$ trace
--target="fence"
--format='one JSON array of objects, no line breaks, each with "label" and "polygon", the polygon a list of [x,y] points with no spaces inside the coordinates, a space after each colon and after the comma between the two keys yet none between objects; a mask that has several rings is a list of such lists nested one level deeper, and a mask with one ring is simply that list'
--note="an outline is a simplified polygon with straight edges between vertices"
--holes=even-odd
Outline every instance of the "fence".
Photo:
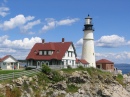
[{"label": "fence", "polygon": [[28,70],[20,72],[15,72],[7,74],[0,74],[0,81],[4,80],[17,78],[25,75],[26,76],[31,76],[40,72],[41,72],[41,71],[40,67],[39,69]]}]

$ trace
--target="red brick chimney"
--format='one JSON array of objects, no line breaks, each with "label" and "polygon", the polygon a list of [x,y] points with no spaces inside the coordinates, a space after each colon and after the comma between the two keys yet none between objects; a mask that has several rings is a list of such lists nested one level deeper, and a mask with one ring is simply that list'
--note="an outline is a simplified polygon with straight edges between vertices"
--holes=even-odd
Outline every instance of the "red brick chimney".
[{"label": "red brick chimney", "polygon": [[63,37],[62,39],[62,43],[64,43],[65,39]]},{"label": "red brick chimney", "polygon": [[42,39],[42,43],[45,43],[45,41],[46,40]]}]

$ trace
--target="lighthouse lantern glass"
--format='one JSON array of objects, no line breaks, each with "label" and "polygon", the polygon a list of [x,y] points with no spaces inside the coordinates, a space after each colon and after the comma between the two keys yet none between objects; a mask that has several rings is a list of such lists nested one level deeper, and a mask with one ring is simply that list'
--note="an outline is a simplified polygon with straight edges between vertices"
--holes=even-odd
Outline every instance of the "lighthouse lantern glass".
[{"label": "lighthouse lantern glass", "polygon": [[86,19],[86,24],[91,24],[91,19],[89,18]]}]

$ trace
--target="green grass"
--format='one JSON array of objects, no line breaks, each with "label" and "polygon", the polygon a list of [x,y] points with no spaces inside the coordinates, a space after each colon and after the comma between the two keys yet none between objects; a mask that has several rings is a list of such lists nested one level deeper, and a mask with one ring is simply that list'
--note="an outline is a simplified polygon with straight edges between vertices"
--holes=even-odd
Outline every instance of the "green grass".
[{"label": "green grass", "polygon": [[116,82],[117,81],[122,85],[124,86],[125,84],[123,82],[123,76],[120,74],[118,74],[116,78]]},{"label": "green grass", "polygon": [[69,85],[67,85],[67,87],[66,91],[69,92],[73,93],[78,91],[79,87],[78,87],[73,84]]},{"label": "green grass", "polygon": [[6,74],[16,72],[21,72],[25,70],[0,70],[0,74]]}]

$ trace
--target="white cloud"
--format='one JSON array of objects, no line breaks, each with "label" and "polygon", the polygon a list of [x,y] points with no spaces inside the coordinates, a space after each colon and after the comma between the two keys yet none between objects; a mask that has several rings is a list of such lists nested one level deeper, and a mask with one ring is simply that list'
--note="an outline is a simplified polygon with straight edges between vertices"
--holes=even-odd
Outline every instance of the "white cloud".
[{"label": "white cloud", "polygon": [[81,47],[83,43],[83,38],[79,39],[81,40],[78,40],[75,46],[77,47]]},{"label": "white cloud", "polygon": [[7,7],[0,7],[0,16],[4,17],[9,14],[9,12],[8,14],[9,8]]},{"label": "white cloud", "polygon": [[95,45],[97,46],[104,47],[118,47],[124,45],[126,45],[126,41],[125,41],[124,37],[121,37],[117,35],[109,35],[111,36],[107,35],[109,36],[102,36],[99,40],[95,41]]},{"label": "white cloud", "polygon": [[41,38],[37,37],[33,37],[29,39],[30,38],[25,38],[22,40],[12,40],[14,41],[9,40],[7,35],[3,36],[1,36],[0,39],[0,48],[4,48],[2,47],[6,48],[4,47],[8,48],[19,49],[31,49],[34,44],[38,42],[41,42]]},{"label": "white cloud", "polygon": [[47,21],[47,25],[44,25],[42,28],[43,33],[44,32],[53,28],[56,26],[56,21],[52,18],[48,18],[44,20]]},{"label": "white cloud", "polygon": [[24,32],[26,32],[30,29],[32,29],[32,27],[41,23],[40,20],[35,20],[37,21],[30,22],[25,25],[21,27],[21,31]]},{"label": "white cloud", "polygon": [[35,43],[41,43],[41,38],[39,37],[33,37],[29,39],[30,38],[26,38],[19,40],[9,40],[9,38],[6,34],[5,36],[1,36],[0,39],[0,55],[1,57],[6,55],[10,55],[10,54],[14,56],[15,58],[20,59],[25,59],[26,58],[28,53],[29,53],[30,49],[32,48]]},{"label": "white cloud", "polygon": [[127,44],[130,45],[130,41],[128,41]]},{"label": "white cloud", "polygon": [[79,20],[78,18],[73,18],[75,19],[66,19],[58,21],[57,20],[57,25],[70,25],[75,22]]},{"label": "white cloud", "polygon": [[[123,37],[121,37],[117,35],[106,35],[108,36],[103,36],[98,40],[95,41],[95,46],[104,47],[108,48],[112,48],[119,47],[125,45],[130,45],[130,41],[126,42],[125,38]],[[76,43],[76,47],[81,47],[83,43],[83,38],[79,39]]]},{"label": "white cloud", "polygon": [[96,60],[103,59],[107,59],[116,63],[130,63],[129,59],[130,61],[130,52],[123,51],[125,52],[115,53],[96,53]]},{"label": "white cloud", "polygon": [[9,48],[0,48],[0,53],[6,53],[4,52],[8,53],[12,53],[16,52],[16,50]]},{"label": "white cloud", "polygon": [[80,19],[76,18],[70,19],[65,19],[58,21],[54,20],[56,19],[51,18],[47,18],[44,20],[48,23],[42,27],[42,32],[46,32],[46,31],[54,28],[58,26],[66,25],[70,25],[73,24],[73,23],[78,21]]},{"label": "white cloud", "polygon": [[30,16],[26,17],[24,15],[20,14],[18,15],[13,18],[12,18],[8,21],[4,21],[4,23],[0,25],[0,28],[4,29],[2,30],[7,30],[12,29],[16,27],[19,27],[23,25],[27,22],[34,19],[35,17],[34,16]]}]

